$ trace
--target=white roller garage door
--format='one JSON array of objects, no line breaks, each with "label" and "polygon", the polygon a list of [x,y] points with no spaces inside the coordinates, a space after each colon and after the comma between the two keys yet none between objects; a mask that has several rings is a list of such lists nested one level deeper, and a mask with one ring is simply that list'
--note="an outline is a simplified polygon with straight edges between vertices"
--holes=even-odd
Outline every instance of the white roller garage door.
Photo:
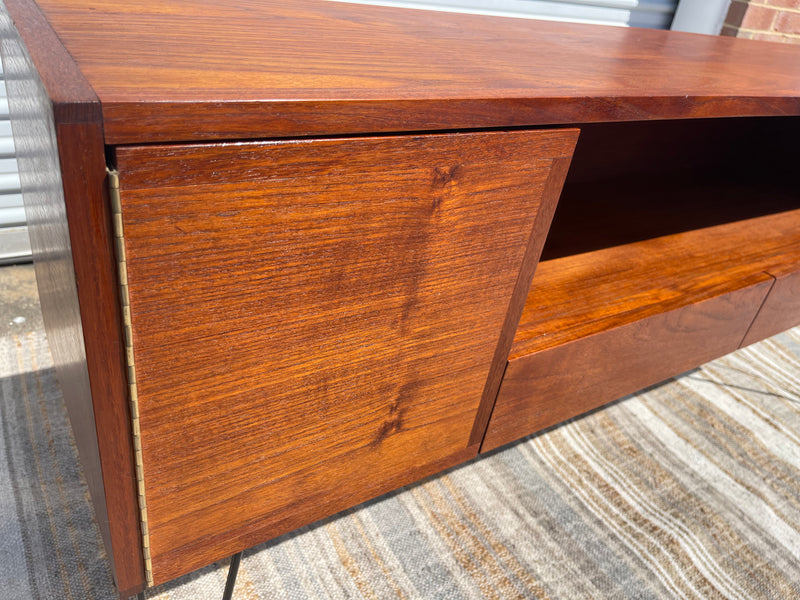
[{"label": "white roller garage door", "polygon": [[6,94],[5,82],[0,79],[0,264],[30,259],[30,249],[25,222],[25,217],[20,190],[20,184],[17,168]]},{"label": "white roller garage door", "polygon": [[659,28],[665,29],[669,28],[676,10],[679,0],[427,0],[346,0],[354,3],[417,8],[444,11],[484,14],[611,25]]}]

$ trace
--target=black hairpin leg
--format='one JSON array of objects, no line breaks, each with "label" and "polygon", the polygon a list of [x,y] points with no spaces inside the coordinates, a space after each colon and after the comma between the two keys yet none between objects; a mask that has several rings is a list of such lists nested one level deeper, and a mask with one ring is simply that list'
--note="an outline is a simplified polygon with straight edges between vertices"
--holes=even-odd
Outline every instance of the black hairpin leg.
[{"label": "black hairpin leg", "polygon": [[231,600],[238,573],[240,563],[242,558],[243,552],[236,553],[231,558],[226,584],[223,596],[223,600]]},{"label": "black hairpin leg", "polygon": [[[236,581],[241,560],[243,555],[243,551],[232,556],[231,559],[225,587],[223,595],[223,600],[231,600]],[[145,592],[143,591],[136,595],[136,600],[145,600]]]}]

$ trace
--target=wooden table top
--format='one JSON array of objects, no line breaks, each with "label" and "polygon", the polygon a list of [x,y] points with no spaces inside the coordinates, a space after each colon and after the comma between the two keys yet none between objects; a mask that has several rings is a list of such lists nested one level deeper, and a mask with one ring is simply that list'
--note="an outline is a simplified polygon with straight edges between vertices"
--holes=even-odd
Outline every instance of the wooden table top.
[{"label": "wooden table top", "polygon": [[[107,144],[202,140],[543,125],[602,121],[800,114],[800,47],[666,31],[573,24],[359,5],[323,0],[145,0],[133,3],[113,0],[35,0],[100,101]],[[37,10],[34,0],[7,0],[14,21],[31,20]]]}]

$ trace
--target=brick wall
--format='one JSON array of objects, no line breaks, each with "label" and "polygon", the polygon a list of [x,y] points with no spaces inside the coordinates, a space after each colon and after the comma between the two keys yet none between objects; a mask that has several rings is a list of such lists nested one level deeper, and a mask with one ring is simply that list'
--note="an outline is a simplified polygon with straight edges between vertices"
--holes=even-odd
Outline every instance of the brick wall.
[{"label": "brick wall", "polygon": [[800,0],[732,0],[721,34],[750,39],[773,41],[789,43],[800,43]]}]

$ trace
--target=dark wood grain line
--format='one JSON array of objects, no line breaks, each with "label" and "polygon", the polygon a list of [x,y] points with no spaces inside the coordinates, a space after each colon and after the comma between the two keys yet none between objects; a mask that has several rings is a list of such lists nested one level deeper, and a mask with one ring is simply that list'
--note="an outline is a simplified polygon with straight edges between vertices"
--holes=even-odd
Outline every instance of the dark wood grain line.
[{"label": "dark wood grain line", "polygon": [[[504,322],[470,436],[470,445],[480,445],[483,441],[507,363],[509,355],[525,303],[556,207],[561,190],[569,168],[571,156],[563,156],[553,160],[540,207],[527,246],[526,251],[513,293],[510,299]],[[577,140],[578,132],[573,130],[572,149]]]}]

